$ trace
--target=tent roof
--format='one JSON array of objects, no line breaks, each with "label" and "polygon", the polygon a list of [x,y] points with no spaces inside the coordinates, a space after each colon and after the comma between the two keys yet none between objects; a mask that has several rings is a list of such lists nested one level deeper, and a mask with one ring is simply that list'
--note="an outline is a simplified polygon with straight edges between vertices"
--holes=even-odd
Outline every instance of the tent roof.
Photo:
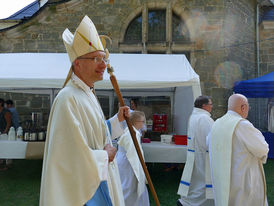
[{"label": "tent roof", "polygon": [[[189,85],[199,85],[199,77],[194,71],[184,55],[172,55],[150,54],[110,54],[110,63],[114,69],[114,73],[121,89],[140,88],[163,88]],[[61,88],[69,70],[70,66],[70,62],[66,53],[7,53],[3,54],[0,54],[0,88]],[[94,84],[96,89],[113,89],[109,80],[109,75],[106,71],[104,75],[104,80]]]},{"label": "tent roof", "polygon": [[234,92],[239,93],[251,98],[260,98],[258,97],[265,98],[274,97],[274,71],[263,76],[256,78],[248,80],[237,82],[234,87]]},{"label": "tent roof", "polygon": [[28,18],[32,16],[40,9],[39,6],[39,1],[37,0],[27,5],[23,8],[10,16],[7,18],[3,20],[18,20]]}]

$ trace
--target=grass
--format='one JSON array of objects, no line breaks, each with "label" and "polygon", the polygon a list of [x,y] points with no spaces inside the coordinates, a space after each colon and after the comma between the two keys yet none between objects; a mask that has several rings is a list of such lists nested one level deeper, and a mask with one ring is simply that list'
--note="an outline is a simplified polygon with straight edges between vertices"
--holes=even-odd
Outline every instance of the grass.
[{"label": "grass", "polygon": [[[176,202],[179,197],[177,194],[179,183],[182,173],[183,170],[181,169],[172,170],[168,172],[164,172],[165,165],[163,164],[155,164],[151,163],[147,166],[155,189],[159,200],[160,204],[164,206],[175,206]],[[155,203],[152,195],[149,192],[150,198],[150,202],[151,206],[155,205]],[[149,191],[149,187],[147,185],[148,189]]]},{"label": "grass", "polygon": [[39,196],[41,176],[42,164],[42,160],[14,160],[11,168],[5,171],[0,171],[0,205],[3,206],[39,206]]},{"label": "grass", "polygon": [[274,204],[274,159],[268,159],[267,162],[268,163],[264,165],[265,177],[266,175],[267,192],[268,204],[269,206],[273,206]]},{"label": "grass", "polygon": [[[40,180],[41,176],[42,160],[14,160],[12,166],[13,167],[6,171],[0,171],[0,206],[38,206],[39,202]],[[148,164],[148,169],[158,197],[160,202],[162,206],[172,206],[176,205],[176,202],[179,197],[177,194],[178,185],[182,173],[182,169],[178,170],[173,170],[168,172],[164,172],[164,164],[152,164]],[[266,165],[264,166],[265,170],[267,186],[268,192],[267,190],[268,201],[269,205],[274,205],[274,159],[269,159]],[[150,198],[151,206],[155,205],[153,198],[150,193]]]},{"label": "grass", "polygon": [[[168,172],[163,172],[163,165],[159,164],[149,164],[148,167],[152,181],[154,185],[158,198],[162,206],[175,206],[176,202],[179,197],[177,194],[179,183],[182,174],[182,170],[176,170]],[[274,159],[268,159],[266,164],[264,165],[265,177],[266,175],[267,191],[268,205],[270,206],[274,205]],[[150,193],[150,200],[151,206],[155,206],[155,204],[152,196]]]}]

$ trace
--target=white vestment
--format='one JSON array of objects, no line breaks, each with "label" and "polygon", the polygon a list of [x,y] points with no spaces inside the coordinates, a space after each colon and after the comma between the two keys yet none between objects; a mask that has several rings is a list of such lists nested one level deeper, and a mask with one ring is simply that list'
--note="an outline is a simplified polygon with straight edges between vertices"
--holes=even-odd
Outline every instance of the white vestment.
[{"label": "white vestment", "polygon": [[212,179],[215,202],[216,206],[240,205],[243,206],[258,205],[262,206],[267,205],[266,192],[266,188],[264,172],[262,164],[266,162],[267,154],[269,150],[268,145],[265,141],[264,137],[261,132],[254,127],[249,121],[244,119],[238,114],[232,111],[228,111],[226,115],[216,121],[209,136],[209,148]]},{"label": "white vestment", "polygon": [[[111,144],[111,137],[102,111],[99,103],[96,97],[90,88],[76,76],[73,74],[71,80],[67,86],[60,91],[54,101],[49,118],[47,135],[46,139],[43,164],[40,197],[40,206],[83,206],[87,201],[91,199],[101,182],[107,180],[108,187],[111,200],[114,206],[123,206],[124,203],[118,168],[115,160],[108,164],[108,155],[104,148],[105,144]],[[113,139],[122,134],[123,130],[119,122],[117,117],[111,120],[111,124],[112,128],[120,128],[120,130],[112,130]]]},{"label": "white vestment", "polygon": [[[118,142],[118,151],[116,156],[117,162],[119,169],[121,180],[122,187],[126,206],[149,206],[149,197],[147,189],[145,184],[146,180],[145,174],[142,167],[139,159],[132,139],[128,127],[120,138]],[[139,144],[140,149],[143,155],[143,151],[140,143],[141,141],[141,133],[134,128],[136,133],[136,137]]]},{"label": "white vestment", "polygon": [[198,108],[194,108],[189,120],[188,127],[188,144],[187,159],[179,186],[178,193],[181,197],[182,204],[188,206],[213,205],[213,201],[212,186],[211,182],[210,173],[209,157],[207,148],[206,143],[206,138],[209,133],[214,122],[211,117],[210,113],[203,109]]}]

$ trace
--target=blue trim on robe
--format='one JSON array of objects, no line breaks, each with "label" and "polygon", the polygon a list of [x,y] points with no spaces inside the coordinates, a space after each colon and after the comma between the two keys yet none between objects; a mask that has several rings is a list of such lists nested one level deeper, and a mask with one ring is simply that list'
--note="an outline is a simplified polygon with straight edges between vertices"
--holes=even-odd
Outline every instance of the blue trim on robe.
[{"label": "blue trim on robe", "polygon": [[181,180],[180,183],[186,185],[186,186],[190,186],[190,183],[186,182]]},{"label": "blue trim on robe", "polygon": [[187,139],[191,139],[191,137],[187,137]]},{"label": "blue trim on robe", "polygon": [[102,181],[96,191],[94,195],[84,206],[113,206],[109,193],[108,187],[107,185],[107,181]]},{"label": "blue trim on robe", "polygon": [[189,149],[188,150],[188,151],[193,152],[195,152],[195,150]]},{"label": "blue trim on robe", "polygon": [[107,125],[110,132],[110,136],[111,134],[111,124],[109,120],[105,121],[107,122]]},{"label": "blue trim on robe", "polygon": [[213,187],[212,184],[206,184],[206,188],[212,188]]}]

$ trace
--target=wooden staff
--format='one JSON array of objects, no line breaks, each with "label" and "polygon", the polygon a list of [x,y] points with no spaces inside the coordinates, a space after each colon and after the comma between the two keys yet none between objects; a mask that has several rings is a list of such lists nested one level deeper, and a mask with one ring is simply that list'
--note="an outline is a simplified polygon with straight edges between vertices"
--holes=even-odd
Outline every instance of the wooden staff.
[{"label": "wooden staff", "polygon": [[[131,135],[132,139],[138,155],[140,161],[145,174],[147,180],[151,191],[155,202],[156,204],[156,206],[160,206],[160,202],[159,201],[153,185],[148,171],[142,155],[138,142],[136,136],[136,134],[131,123],[130,124],[129,118],[125,116],[125,119]],[[113,68],[108,64],[107,66],[107,70],[110,75],[110,79],[117,96],[120,104],[121,106],[125,106],[124,101],[121,94],[115,75],[113,73]]]}]

